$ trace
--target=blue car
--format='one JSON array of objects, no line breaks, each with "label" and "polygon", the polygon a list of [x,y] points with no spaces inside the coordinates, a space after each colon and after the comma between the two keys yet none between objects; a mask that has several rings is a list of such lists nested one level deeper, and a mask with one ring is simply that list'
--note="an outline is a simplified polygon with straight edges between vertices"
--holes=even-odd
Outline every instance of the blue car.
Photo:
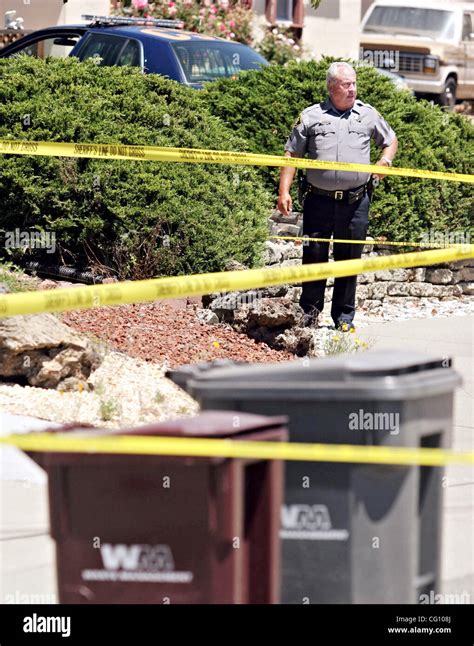
[{"label": "blue car", "polygon": [[262,56],[248,46],[216,37],[180,30],[181,22],[172,20],[157,20],[115,17],[82,16],[91,23],[87,25],[57,26],[35,31],[9,45],[0,51],[0,58],[23,54],[44,58],[50,56],[59,57],[74,56],[82,61],[96,57],[104,66],[127,65],[139,67],[146,73],[160,74],[195,88],[201,88],[205,82],[237,75],[243,70],[257,69],[268,63]]}]

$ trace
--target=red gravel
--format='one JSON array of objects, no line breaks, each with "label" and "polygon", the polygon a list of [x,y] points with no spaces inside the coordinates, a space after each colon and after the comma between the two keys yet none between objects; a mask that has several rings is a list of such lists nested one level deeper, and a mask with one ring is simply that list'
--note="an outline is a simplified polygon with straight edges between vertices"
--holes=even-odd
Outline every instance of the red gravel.
[{"label": "red gravel", "polygon": [[274,362],[294,359],[294,355],[287,352],[273,350],[264,343],[259,343],[223,324],[209,325],[200,323],[195,315],[197,304],[182,301],[158,301],[150,303],[135,304],[68,312],[62,315],[63,322],[81,332],[93,335],[107,342],[114,348],[124,352],[130,356],[140,358],[153,363],[165,363],[172,368],[184,364],[223,358],[256,362]]}]

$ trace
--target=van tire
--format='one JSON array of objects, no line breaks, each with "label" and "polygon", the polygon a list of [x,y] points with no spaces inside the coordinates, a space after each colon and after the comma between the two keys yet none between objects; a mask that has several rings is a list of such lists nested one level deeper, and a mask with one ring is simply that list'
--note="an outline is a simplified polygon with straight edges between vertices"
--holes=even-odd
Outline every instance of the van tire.
[{"label": "van tire", "polygon": [[450,110],[453,110],[456,103],[456,96],[457,86],[456,79],[450,76],[446,81],[443,93],[439,95],[439,101],[440,105],[444,106]]}]

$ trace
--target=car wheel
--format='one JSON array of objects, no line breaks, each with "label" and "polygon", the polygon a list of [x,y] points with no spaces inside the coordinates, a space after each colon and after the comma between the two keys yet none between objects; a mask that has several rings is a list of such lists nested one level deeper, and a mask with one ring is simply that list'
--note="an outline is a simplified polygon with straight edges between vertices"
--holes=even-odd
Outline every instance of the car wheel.
[{"label": "car wheel", "polygon": [[449,77],[446,82],[443,93],[439,95],[439,101],[442,106],[444,106],[452,111],[456,103],[456,96],[457,84],[455,78]]}]

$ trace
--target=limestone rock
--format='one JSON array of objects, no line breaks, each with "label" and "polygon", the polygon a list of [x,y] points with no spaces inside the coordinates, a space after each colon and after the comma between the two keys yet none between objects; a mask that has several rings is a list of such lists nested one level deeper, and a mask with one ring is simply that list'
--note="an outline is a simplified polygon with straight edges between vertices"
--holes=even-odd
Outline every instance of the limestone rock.
[{"label": "limestone rock", "polygon": [[291,224],[281,223],[276,226],[276,235],[287,236],[293,236],[298,237],[302,235],[301,227],[297,224]]},{"label": "limestone rock", "polygon": [[75,388],[81,384],[83,388],[88,388],[87,381],[92,371],[100,365],[101,359],[89,339],[75,332],[50,313],[43,313],[35,315],[18,316],[0,319],[0,376],[9,380],[24,379],[32,386],[47,388],[57,388],[61,390]]},{"label": "limestone rock", "polygon": [[247,269],[249,268],[245,265],[239,262],[234,259],[230,259],[225,263],[224,267],[226,271],[242,271]]},{"label": "limestone rock", "polygon": [[471,283],[463,283],[460,285],[462,289],[463,294],[468,295],[474,295],[474,282],[469,282]]},{"label": "limestone rock", "polygon": [[283,257],[283,251],[280,244],[273,241],[266,241],[265,246],[264,257],[263,255],[265,265],[271,265],[276,264],[282,261]]},{"label": "limestone rock", "polygon": [[203,299],[203,305],[213,311],[221,322],[232,323],[234,319],[234,311],[237,310],[246,305],[261,300],[256,290],[252,290],[245,292],[231,292],[227,294],[217,296],[214,300]]},{"label": "limestone rock", "polygon": [[208,309],[197,309],[196,314],[197,318],[201,323],[210,325],[219,323],[219,319],[217,315],[212,311]]},{"label": "limestone rock", "polygon": [[455,271],[453,275],[453,281],[455,284],[461,282],[474,282],[474,268],[467,267],[457,271]]},{"label": "limestone rock", "polygon": [[380,283],[374,283],[368,286],[368,298],[376,300],[381,300],[386,296],[388,287],[388,283],[382,282]]},{"label": "limestone rock", "polygon": [[392,272],[389,270],[383,270],[379,271],[375,271],[375,279],[378,281],[392,281]]},{"label": "limestone rock", "polygon": [[303,316],[303,311],[300,306],[286,298],[278,299],[264,298],[259,300],[254,304],[246,305],[235,312],[235,321],[240,327],[244,327],[248,330],[259,327],[272,328],[285,328],[293,326],[299,323]]},{"label": "limestone rock", "polygon": [[361,284],[369,284],[374,283],[375,279],[375,274],[372,272],[371,272],[364,274],[360,274],[358,277],[358,283]]},{"label": "limestone rock", "polygon": [[453,272],[448,269],[426,269],[426,281],[431,283],[435,285],[443,285],[450,284],[453,279]]},{"label": "limestone rock", "polygon": [[429,297],[433,295],[433,285],[429,283],[418,282],[414,282],[409,284],[409,295],[417,297]]},{"label": "limestone rock", "polygon": [[412,282],[424,282],[426,277],[426,269],[424,268],[411,268],[406,270],[408,274],[408,280]]},{"label": "limestone rock", "polygon": [[275,337],[273,343],[273,347],[277,349],[284,349],[300,357],[308,355],[314,347],[314,336],[312,331],[308,328],[295,327],[295,328],[286,330]]},{"label": "limestone rock", "polygon": [[409,278],[409,273],[407,269],[393,269],[395,270],[391,270],[392,277],[391,278],[392,281],[401,282],[407,281]]},{"label": "limestone rock", "polygon": [[270,287],[260,288],[257,290],[259,298],[278,298],[286,296],[290,287],[287,283],[283,285],[269,286]]},{"label": "limestone rock", "polygon": [[433,289],[432,295],[435,297],[440,298],[449,296],[453,296],[454,289],[454,285],[444,285],[434,284],[436,285],[432,285]]},{"label": "limestone rock", "polygon": [[388,296],[405,296],[409,294],[409,285],[405,283],[398,283],[394,282],[392,283],[388,283],[387,292]]}]

